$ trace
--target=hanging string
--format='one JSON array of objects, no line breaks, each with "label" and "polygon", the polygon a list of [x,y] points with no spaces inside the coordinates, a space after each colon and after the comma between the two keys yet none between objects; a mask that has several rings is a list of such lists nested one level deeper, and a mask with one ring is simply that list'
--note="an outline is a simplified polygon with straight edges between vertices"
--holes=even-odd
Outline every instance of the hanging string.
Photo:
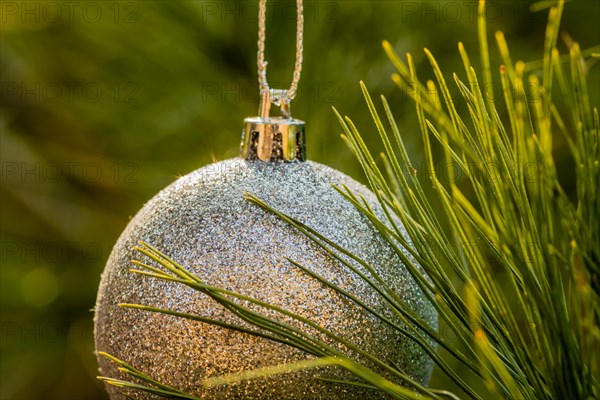
[{"label": "hanging string", "polygon": [[278,104],[289,104],[296,96],[302,68],[303,54],[303,33],[304,27],[303,4],[302,0],[297,0],[297,23],[296,46],[296,59],[292,82],[288,90],[277,91],[269,89],[266,73],[268,63],[265,60],[266,15],[266,0],[259,0],[259,11],[258,54],[257,58],[258,74],[261,96],[269,96],[271,102]]}]

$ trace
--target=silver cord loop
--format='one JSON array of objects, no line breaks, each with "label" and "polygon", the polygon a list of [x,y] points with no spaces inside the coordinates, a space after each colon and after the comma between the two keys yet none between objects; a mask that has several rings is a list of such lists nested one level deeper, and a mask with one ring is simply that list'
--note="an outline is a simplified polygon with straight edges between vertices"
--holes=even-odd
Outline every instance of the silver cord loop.
[{"label": "silver cord loop", "polygon": [[[306,158],[305,135],[305,122],[291,117],[290,103],[296,96],[302,67],[303,35],[303,26],[304,22],[302,0],[297,0],[297,9],[296,62],[292,81],[289,90],[275,89],[269,88],[266,73],[265,48],[266,0],[259,0],[259,19],[258,52],[257,61],[261,100],[258,117],[249,117],[244,120],[244,127],[240,149],[241,158],[251,161],[259,160],[265,162],[303,162]],[[281,110],[281,117],[270,117],[271,104],[279,106]]]},{"label": "silver cord loop", "polygon": [[[263,103],[267,100],[281,107],[283,115],[287,114],[289,118],[289,104],[296,96],[302,68],[303,54],[303,31],[304,27],[303,4],[302,0],[297,0],[297,23],[296,46],[296,59],[292,82],[288,90],[270,90],[268,83],[266,73],[268,63],[265,59],[266,18],[266,0],[259,0],[259,13],[258,52],[257,59],[258,75],[261,95]],[[262,112],[265,106],[261,106]]]}]

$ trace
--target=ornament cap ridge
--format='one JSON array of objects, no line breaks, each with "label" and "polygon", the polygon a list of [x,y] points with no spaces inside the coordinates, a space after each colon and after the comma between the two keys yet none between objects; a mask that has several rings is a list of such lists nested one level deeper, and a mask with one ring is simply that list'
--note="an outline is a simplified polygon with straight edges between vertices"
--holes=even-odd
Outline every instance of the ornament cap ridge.
[{"label": "ornament cap ridge", "polygon": [[[291,117],[290,104],[285,90],[271,89],[262,93],[259,113],[260,117],[249,117],[244,120],[244,128],[242,133],[241,152],[240,157],[247,160],[258,160],[267,162],[282,161],[288,162],[297,161],[302,161],[306,160],[305,139],[305,122]],[[271,102],[280,106],[282,117],[269,117]]]},{"label": "ornament cap ridge", "polygon": [[251,117],[244,120],[244,128],[242,133],[241,152],[240,157],[247,160],[257,160],[269,162],[278,161],[292,162],[293,161],[306,161],[305,136],[305,125],[304,121],[290,118],[284,118],[280,117],[264,119],[260,117]]}]

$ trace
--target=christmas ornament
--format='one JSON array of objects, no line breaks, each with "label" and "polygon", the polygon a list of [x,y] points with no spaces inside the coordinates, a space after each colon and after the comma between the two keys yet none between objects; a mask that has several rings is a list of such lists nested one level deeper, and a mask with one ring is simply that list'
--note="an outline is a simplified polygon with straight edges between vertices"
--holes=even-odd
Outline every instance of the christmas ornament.
[{"label": "christmas ornament", "polygon": [[[354,295],[379,312],[391,317],[380,296],[357,275],[328,256],[325,251],[285,222],[244,199],[244,192],[251,193],[276,209],[302,222],[372,265],[401,298],[432,326],[437,327],[437,315],[395,253],[361,213],[332,188],[330,184],[343,185],[364,198],[383,219],[383,213],[375,197],[368,189],[342,173],[326,166],[305,160],[304,122],[291,118],[289,104],[295,94],[300,68],[298,63],[290,91],[270,90],[267,85],[264,58],[264,5],[261,1],[259,63],[262,90],[261,117],[246,119],[240,157],[206,166],[179,179],[150,200],[129,223],[114,248],[102,277],[95,310],[95,331],[96,349],[118,357],[160,382],[205,399],[354,399],[375,398],[375,392],[369,389],[329,383],[315,378],[356,379],[339,368],[329,367],[298,372],[208,389],[201,387],[204,378],[307,359],[307,354],[289,346],[200,322],[157,313],[119,307],[118,303],[134,303],[188,313],[238,324],[239,320],[208,297],[183,285],[131,273],[131,259],[139,259],[132,249],[139,239],[152,244],[208,283],[282,307],[309,319],[356,344],[380,358],[397,364],[417,381],[426,385],[431,374],[432,362],[418,346],[339,294],[304,273],[285,259],[291,259],[303,265]],[[122,379],[126,378],[109,359],[99,357],[101,375]],[[281,106],[282,117],[269,117],[271,101]],[[106,385],[111,399],[125,398],[118,388]],[[155,397],[139,392],[134,398],[149,399]],[[301,54],[301,31],[299,27],[298,53]],[[299,24],[301,28],[301,4],[299,0]]]}]

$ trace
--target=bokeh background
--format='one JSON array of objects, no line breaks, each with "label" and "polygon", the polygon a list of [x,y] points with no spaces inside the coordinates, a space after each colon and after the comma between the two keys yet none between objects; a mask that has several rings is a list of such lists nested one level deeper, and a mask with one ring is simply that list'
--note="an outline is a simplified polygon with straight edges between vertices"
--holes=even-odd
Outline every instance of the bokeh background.
[{"label": "bokeh background", "polygon": [[[178,177],[211,162],[237,156],[243,117],[257,114],[258,96],[256,69],[257,1],[147,1],[2,1],[1,6],[1,236],[1,336],[0,399],[105,399],[102,385],[96,380],[97,368],[93,352],[92,313],[101,272],[114,242],[129,220],[148,198]],[[462,40],[477,66],[476,2],[472,0],[444,1],[309,1],[305,1],[305,58],[299,95],[293,105],[293,115],[308,122],[308,156],[363,181],[360,169],[339,137],[340,129],[331,110],[332,105],[355,120],[370,144],[377,148],[376,134],[357,84],[362,78],[373,93],[388,96],[417,167],[421,161],[419,138],[412,104],[389,80],[393,69],[381,47],[381,40],[388,39],[400,54],[412,52],[421,78],[432,78],[422,48],[430,48],[449,77],[455,71],[464,78],[456,43]],[[515,60],[541,60],[547,12],[531,13],[532,1],[489,1],[488,16],[491,49],[495,50],[493,31],[504,30]],[[267,37],[268,76],[272,87],[288,87],[294,61],[295,1],[269,2]],[[579,41],[584,50],[600,43],[600,1],[582,0],[567,3],[559,46],[566,53],[571,40]],[[593,104],[598,104],[598,68],[590,78]],[[441,373],[435,372],[431,385],[452,388]],[[558,170],[569,170],[567,161]]]}]

